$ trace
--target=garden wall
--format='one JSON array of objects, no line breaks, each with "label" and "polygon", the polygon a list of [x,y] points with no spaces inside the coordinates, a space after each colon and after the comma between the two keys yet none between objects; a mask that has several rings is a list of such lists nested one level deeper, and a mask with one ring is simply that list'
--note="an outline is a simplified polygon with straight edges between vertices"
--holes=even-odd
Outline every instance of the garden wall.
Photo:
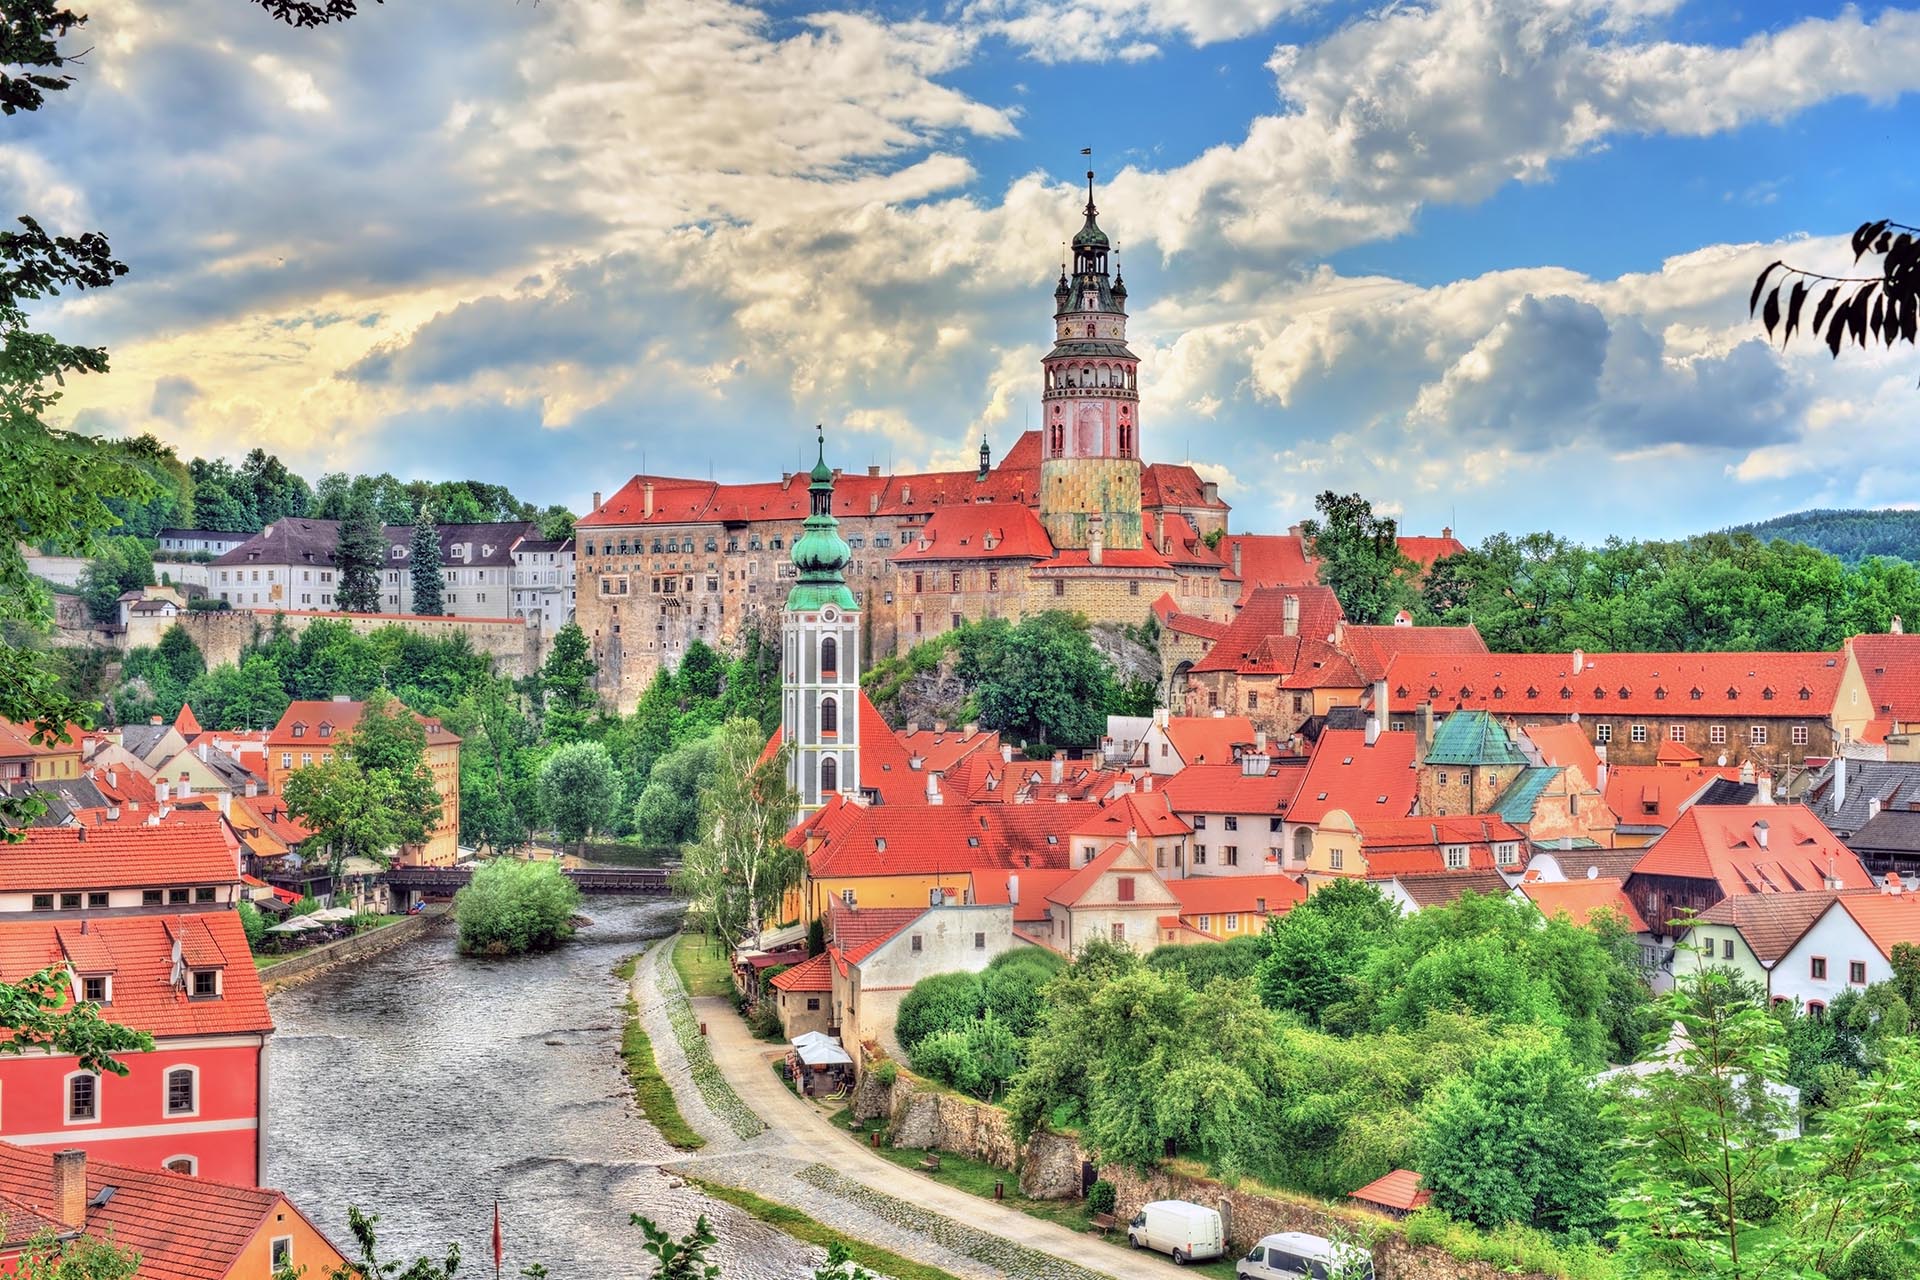
[{"label": "garden wall", "polygon": [[857,1120],[887,1119],[886,1140],[892,1147],[946,1152],[1019,1173],[1020,1192],[1032,1199],[1061,1199],[1079,1195],[1080,1166],[1084,1156],[1074,1140],[1037,1132],[1024,1147],[1016,1139],[1006,1111],[961,1095],[936,1089],[901,1071],[891,1086],[882,1084],[873,1069],[862,1073],[851,1104]]},{"label": "garden wall", "polygon": [[338,965],[377,955],[423,935],[448,918],[448,908],[442,903],[427,908],[419,915],[318,947],[265,968],[260,973],[263,989],[269,995],[306,981]]}]

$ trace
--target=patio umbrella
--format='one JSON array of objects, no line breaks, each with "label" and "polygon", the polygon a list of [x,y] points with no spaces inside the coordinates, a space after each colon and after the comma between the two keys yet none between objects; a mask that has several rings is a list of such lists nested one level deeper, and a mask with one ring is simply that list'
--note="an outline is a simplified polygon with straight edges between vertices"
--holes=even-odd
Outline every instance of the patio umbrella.
[{"label": "patio umbrella", "polygon": [[331,906],[312,913],[309,918],[326,923],[338,922],[352,919],[356,913],[352,909],[342,906]]},{"label": "patio umbrella", "polygon": [[825,1043],[818,1043],[796,1046],[796,1050],[803,1063],[811,1067],[834,1065],[851,1065],[852,1058],[835,1042],[829,1040]]},{"label": "patio umbrella", "polygon": [[838,1041],[822,1032],[818,1031],[809,1031],[792,1039],[791,1043],[796,1048],[802,1048],[812,1045],[827,1045],[838,1046]]},{"label": "patio umbrella", "polygon": [[264,931],[270,933],[287,934],[304,932],[317,927],[306,915],[291,918],[284,922],[269,927]]}]

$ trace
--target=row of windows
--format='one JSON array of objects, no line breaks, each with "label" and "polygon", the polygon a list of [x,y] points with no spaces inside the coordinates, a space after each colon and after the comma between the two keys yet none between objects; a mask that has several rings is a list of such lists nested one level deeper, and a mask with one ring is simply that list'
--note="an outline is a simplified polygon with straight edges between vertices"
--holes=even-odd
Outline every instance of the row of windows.
[{"label": "row of windows", "polygon": [[[1863,961],[1850,961],[1848,967],[1848,981],[1850,985],[1867,986],[1867,964]],[[1809,976],[1812,980],[1825,981],[1828,973],[1828,961],[1826,957],[1815,956],[1810,958]],[[1731,958],[1732,944],[1730,940],[1725,942],[1726,957]]]},{"label": "row of windows", "polygon": [[[58,893],[37,893],[32,895],[31,907],[35,911],[51,911],[57,909],[67,911],[85,909],[106,909],[109,905],[109,894],[104,891],[67,891]],[[185,905],[191,903],[213,903],[217,901],[217,889],[212,886],[200,886],[195,888],[149,889],[142,891],[142,905],[150,907],[166,905]]]},{"label": "row of windows", "polygon": [[[1749,725],[1749,744],[1757,746],[1767,745],[1770,740],[1770,727],[1763,724]],[[1807,746],[1810,741],[1810,727],[1801,723],[1791,726],[1790,737],[1793,746]],[[1708,743],[1712,745],[1725,745],[1728,740],[1727,726],[1722,724],[1708,725]],[[1668,741],[1685,744],[1688,739],[1688,725],[1675,723],[1668,726]],[[1613,742],[1613,725],[1606,723],[1595,724],[1595,742],[1602,745]],[[1629,740],[1634,743],[1646,743],[1649,739],[1649,727],[1644,724],[1629,725]]]},{"label": "row of windows", "polygon": [[[697,546],[695,538],[673,536],[666,539],[654,538],[650,544],[650,554],[694,554],[702,550],[707,553],[719,552],[718,538],[710,536]],[[596,555],[596,544],[601,555],[640,555],[649,553],[646,540],[622,537],[597,544],[591,541],[584,543],[581,554],[588,559]],[[764,543],[758,535],[748,538],[747,551],[784,550],[786,545],[784,535],[774,535]],[[875,534],[872,540],[875,548],[891,548],[895,543],[891,534]],[[866,546],[866,536],[857,534],[847,538],[851,548],[860,549]],[[739,538],[728,538],[725,549],[730,554],[742,550]]]},{"label": "row of windows", "polygon": [[[100,1077],[95,1073],[82,1070],[66,1076],[66,1124],[98,1124],[102,1118]],[[199,1114],[199,1068],[191,1066],[181,1066],[168,1069],[163,1080],[163,1112],[167,1117],[186,1118]],[[176,1171],[194,1173],[193,1167]]]}]

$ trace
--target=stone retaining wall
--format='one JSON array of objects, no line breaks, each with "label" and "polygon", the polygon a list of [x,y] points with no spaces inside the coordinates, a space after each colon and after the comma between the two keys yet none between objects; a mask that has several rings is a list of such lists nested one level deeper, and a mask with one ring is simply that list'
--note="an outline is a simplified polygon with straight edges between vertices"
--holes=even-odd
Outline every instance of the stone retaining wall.
[{"label": "stone retaining wall", "polygon": [[851,1103],[856,1120],[887,1119],[886,1140],[891,1147],[937,1151],[956,1155],[1019,1173],[1020,1193],[1032,1199],[1064,1199],[1079,1195],[1081,1163],[1085,1157],[1074,1140],[1038,1132],[1023,1146],[1017,1141],[1006,1111],[957,1094],[936,1090],[901,1070],[892,1086],[882,1085],[873,1069],[862,1073]]},{"label": "stone retaining wall", "polygon": [[261,970],[260,976],[264,990],[269,995],[309,980],[339,965],[377,955],[426,934],[449,917],[449,909],[443,904],[435,904],[419,914],[383,927],[320,946]]},{"label": "stone retaining wall", "polygon": [[[1230,1249],[1242,1253],[1265,1235],[1285,1231],[1300,1231],[1327,1237],[1340,1230],[1361,1235],[1390,1229],[1385,1219],[1357,1208],[1344,1213],[1311,1201],[1283,1199],[1231,1188],[1212,1180],[1163,1169],[1144,1174],[1122,1165],[1101,1167],[1099,1175],[1112,1183],[1116,1191],[1116,1218],[1125,1222],[1147,1202],[1165,1199],[1183,1200],[1217,1209],[1222,1216]],[[1460,1259],[1436,1248],[1408,1245],[1400,1234],[1391,1232],[1371,1245],[1378,1280],[1550,1280],[1539,1273],[1517,1273],[1486,1262]]]}]

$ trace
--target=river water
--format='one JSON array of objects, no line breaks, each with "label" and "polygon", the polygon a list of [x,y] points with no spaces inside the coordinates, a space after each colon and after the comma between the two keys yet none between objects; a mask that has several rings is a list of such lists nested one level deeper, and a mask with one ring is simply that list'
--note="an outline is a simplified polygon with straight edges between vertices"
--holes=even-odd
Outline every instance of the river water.
[{"label": "river water", "polygon": [[723,1238],[715,1257],[728,1280],[785,1280],[812,1275],[798,1243],[668,1177],[654,1166],[677,1156],[634,1108],[618,1060],[624,986],[609,973],[614,964],[676,928],[679,906],[653,899],[587,898],[592,925],[560,951],[508,961],[459,958],[452,927],[273,997],[267,1184],[284,1190],[344,1249],[348,1204],[379,1214],[383,1257],[441,1254],[449,1240],[462,1246],[461,1275],[487,1276],[494,1200],[500,1200],[508,1276],[537,1260],[562,1280],[613,1280],[652,1274],[629,1212],[640,1212],[679,1234],[706,1211]]}]

